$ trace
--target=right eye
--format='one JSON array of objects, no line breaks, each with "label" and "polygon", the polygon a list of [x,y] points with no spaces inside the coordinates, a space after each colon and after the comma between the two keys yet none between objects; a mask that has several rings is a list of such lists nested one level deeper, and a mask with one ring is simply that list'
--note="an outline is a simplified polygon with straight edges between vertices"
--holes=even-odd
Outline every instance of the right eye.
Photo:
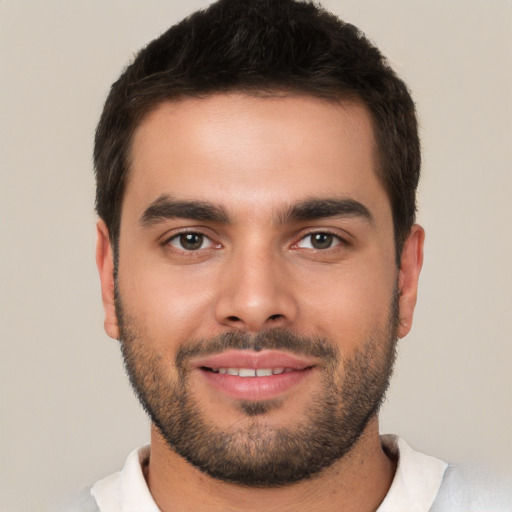
[{"label": "right eye", "polygon": [[166,243],[182,251],[197,251],[201,249],[205,249],[213,246],[213,242],[206,236],[201,233],[189,232],[178,234],[168,240]]}]

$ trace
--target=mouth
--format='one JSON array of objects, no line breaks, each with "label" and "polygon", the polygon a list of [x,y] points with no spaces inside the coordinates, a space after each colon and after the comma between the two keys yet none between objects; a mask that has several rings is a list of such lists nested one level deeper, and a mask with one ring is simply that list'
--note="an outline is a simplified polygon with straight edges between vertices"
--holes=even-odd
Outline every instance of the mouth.
[{"label": "mouth", "polygon": [[215,392],[238,400],[251,401],[267,400],[278,397],[297,387],[313,373],[317,366],[317,362],[309,358],[274,350],[256,352],[248,350],[233,350],[203,358],[194,362],[193,368],[209,386]]},{"label": "mouth", "polygon": [[222,367],[216,369],[212,368],[202,367],[203,370],[224,375],[231,375],[240,377],[244,378],[259,377],[268,377],[274,375],[279,375],[285,373],[290,373],[297,370],[290,368],[279,367],[277,368],[238,368],[228,367],[230,368]]}]

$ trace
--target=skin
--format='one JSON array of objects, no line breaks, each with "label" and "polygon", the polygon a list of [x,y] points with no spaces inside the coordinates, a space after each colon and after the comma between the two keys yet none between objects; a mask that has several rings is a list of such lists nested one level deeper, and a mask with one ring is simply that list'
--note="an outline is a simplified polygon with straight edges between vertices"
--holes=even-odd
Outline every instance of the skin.
[{"label": "skin", "polygon": [[[396,266],[391,205],[377,174],[371,118],[365,107],[356,103],[335,103],[304,96],[264,98],[238,94],[220,94],[201,99],[188,99],[163,104],[145,118],[135,132],[131,153],[132,163],[122,206],[119,252],[118,285],[126,310],[167,366],[170,377],[176,377],[174,358],[177,349],[191,339],[208,338],[237,328],[254,333],[274,327],[284,327],[304,335],[324,337],[336,343],[342,359],[348,359],[370,336],[387,328],[394,289],[399,287],[399,338],[407,334],[411,326],[422,259],[424,233],[421,227],[414,225],[402,251],[400,269]],[[198,471],[169,448],[156,428],[152,427],[151,456],[146,476],[151,493],[161,510],[246,510],[375,511],[388,491],[396,467],[380,447],[377,416],[371,420],[350,453],[312,479],[281,488],[252,489],[218,481]],[[164,195],[183,201],[206,201],[224,209],[230,221],[169,218],[147,223],[141,222],[145,210]],[[211,388],[198,376],[191,379],[191,390],[205,418],[220,428],[254,420],[243,415],[234,400]],[[97,262],[101,280],[107,335],[119,339],[114,305],[113,252],[105,223],[98,221]],[[312,371],[312,375],[284,394],[280,405],[264,418],[269,428],[293,425],[303,417],[310,399],[321,383]],[[363,205],[372,218],[354,214],[302,220],[281,218],[283,210],[311,198],[351,199]],[[205,234],[207,242],[197,251],[185,251],[175,236],[184,231]],[[321,250],[311,247],[311,233],[334,233],[333,246]]]}]

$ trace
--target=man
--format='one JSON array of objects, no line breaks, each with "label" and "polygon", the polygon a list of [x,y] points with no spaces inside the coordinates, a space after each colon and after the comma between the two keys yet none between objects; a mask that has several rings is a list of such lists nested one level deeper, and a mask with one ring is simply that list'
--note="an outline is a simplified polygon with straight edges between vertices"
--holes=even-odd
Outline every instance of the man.
[{"label": "man", "polygon": [[486,493],[458,469],[412,450],[402,439],[379,436],[378,414],[392,371],[397,339],[406,335],[411,327],[422,260],[424,232],[415,222],[415,193],[421,167],[415,108],[405,85],[359,31],[312,4],[285,0],[222,0],[181,22],[143,49],[111,89],[97,130],[94,155],[97,181],[98,238],[97,255],[108,335],[120,341],[128,376],[152,422],[151,445],[131,453],[122,472],[98,481],[83,497],[82,510],[120,511],[257,510],[359,511],[508,510],[497,489]]}]

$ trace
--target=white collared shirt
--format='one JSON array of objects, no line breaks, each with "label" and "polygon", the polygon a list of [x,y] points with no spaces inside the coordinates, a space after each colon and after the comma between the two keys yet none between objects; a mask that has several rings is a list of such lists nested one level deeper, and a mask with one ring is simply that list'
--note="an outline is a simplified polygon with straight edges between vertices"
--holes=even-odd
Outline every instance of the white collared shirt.
[{"label": "white collared shirt", "polygon": [[[398,458],[397,470],[388,494],[376,512],[428,512],[438,493],[446,470],[448,466],[445,462],[414,450],[403,440],[394,435],[386,435],[381,437],[383,445],[387,451]],[[95,483],[91,489],[91,494],[95,499],[101,512],[161,512],[152,497],[145,480],[142,468],[149,458],[151,446],[147,445],[130,453],[122,470]]]}]

